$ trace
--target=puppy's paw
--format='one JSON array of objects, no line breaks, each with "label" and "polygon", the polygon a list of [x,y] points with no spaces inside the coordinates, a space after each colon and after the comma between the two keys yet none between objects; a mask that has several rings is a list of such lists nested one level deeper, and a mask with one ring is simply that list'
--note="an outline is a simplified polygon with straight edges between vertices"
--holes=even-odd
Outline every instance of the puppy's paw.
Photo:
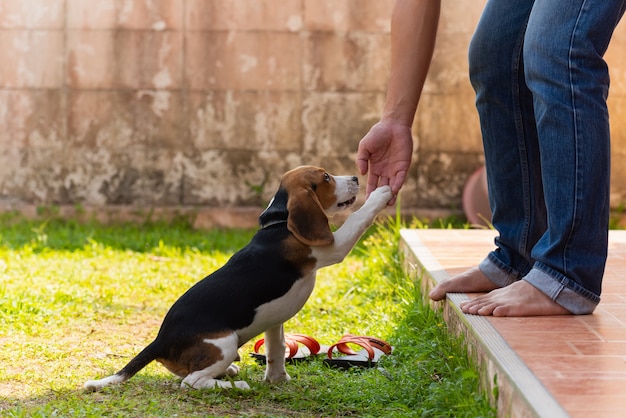
[{"label": "puppy's paw", "polygon": [[248,383],[244,381],[234,381],[233,384],[235,388],[244,389],[250,389],[250,387]]},{"label": "puppy's paw", "polygon": [[277,383],[291,380],[291,378],[287,372],[283,370],[278,372],[266,370],[264,380],[269,383]]},{"label": "puppy's paw", "polygon": [[366,203],[370,202],[377,206],[378,210],[382,210],[387,204],[393,196],[390,186],[387,185],[376,188],[370,195]]},{"label": "puppy's paw", "polygon": [[238,374],[240,370],[240,369],[237,365],[233,364],[232,364],[225,370],[224,375],[229,376],[234,376]]}]

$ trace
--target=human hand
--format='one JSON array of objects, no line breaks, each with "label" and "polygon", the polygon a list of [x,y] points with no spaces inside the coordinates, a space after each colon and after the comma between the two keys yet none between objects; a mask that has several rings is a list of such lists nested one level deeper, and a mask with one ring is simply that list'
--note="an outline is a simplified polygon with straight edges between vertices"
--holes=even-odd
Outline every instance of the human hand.
[{"label": "human hand", "polygon": [[412,159],[413,141],[410,126],[393,122],[381,121],[373,126],[359,143],[356,160],[357,167],[362,175],[368,173],[366,193],[366,197],[379,186],[389,185],[394,196],[389,202],[390,207],[395,203],[397,195],[405,180]]}]

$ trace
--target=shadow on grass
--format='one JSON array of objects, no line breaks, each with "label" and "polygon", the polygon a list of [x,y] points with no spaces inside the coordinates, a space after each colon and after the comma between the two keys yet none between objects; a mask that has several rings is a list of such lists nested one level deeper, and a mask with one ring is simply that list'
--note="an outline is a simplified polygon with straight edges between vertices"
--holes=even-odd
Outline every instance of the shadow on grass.
[{"label": "shadow on grass", "polygon": [[[95,221],[81,222],[56,218],[39,219],[35,220],[24,218],[18,214],[5,213],[0,215],[0,245],[13,249],[19,249],[29,245],[35,252],[44,248],[55,250],[78,250],[94,242],[116,250],[128,250],[136,252],[151,252],[163,246],[185,249],[193,249],[203,253],[213,251],[233,252],[244,246],[256,231],[251,229],[220,229],[202,230],[194,229],[189,221],[184,218],[174,220],[170,222],[160,221],[146,221],[142,223],[115,223],[104,225]],[[163,242],[163,237],[167,237],[167,241]]]},{"label": "shadow on grass", "polygon": [[108,387],[98,392],[86,392],[81,389],[46,390],[43,394],[23,399],[7,399],[0,402],[0,412],[6,417],[29,416],[276,416],[298,416],[317,417],[342,416],[412,416],[413,412],[404,405],[393,400],[403,389],[386,374],[376,369],[356,369],[344,371],[330,369],[319,360],[287,366],[293,380],[277,384],[268,384],[262,381],[264,367],[256,365],[245,365],[237,379],[244,379],[251,385],[251,390],[229,389],[190,389],[180,388],[180,379],[171,376],[155,375],[143,372],[122,385]]},{"label": "shadow on grass", "polygon": [[[158,251],[162,247],[177,248],[183,251],[192,249],[201,253],[209,253],[215,251],[234,253],[245,246],[255,233],[257,229],[217,228],[202,230],[193,228],[192,223],[186,218],[176,219],[172,221],[148,221],[141,223],[116,223],[104,225],[95,221],[81,222],[57,218],[34,220],[24,218],[16,214],[0,214],[0,246],[16,250],[28,246],[36,252],[45,248],[53,250],[79,250],[95,242],[111,249],[147,253]],[[375,233],[376,228],[371,228],[361,239],[357,247],[369,236]],[[354,252],[358,257],[359,251]],[[167,237],[165,242],[163,237]]]}]

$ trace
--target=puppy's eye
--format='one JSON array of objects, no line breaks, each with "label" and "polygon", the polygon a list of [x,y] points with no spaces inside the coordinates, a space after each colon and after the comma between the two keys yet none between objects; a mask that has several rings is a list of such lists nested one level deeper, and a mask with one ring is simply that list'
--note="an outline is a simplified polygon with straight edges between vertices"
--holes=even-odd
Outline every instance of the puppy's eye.
[{"label": "puppy's eye", "polygon": [[330,182],[331,180],[331,178],[329,174],[328,173],[324,173],[324,181],[326,182]]}]

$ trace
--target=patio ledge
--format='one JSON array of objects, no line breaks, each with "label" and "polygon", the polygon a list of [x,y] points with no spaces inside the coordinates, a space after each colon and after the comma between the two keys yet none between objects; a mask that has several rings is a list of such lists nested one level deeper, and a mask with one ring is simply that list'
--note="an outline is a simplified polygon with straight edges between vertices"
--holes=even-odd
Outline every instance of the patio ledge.
[{"label": "patio ledge", "polygon": [[[460,293],[449,294],[444,302],[432,302],[427,296],[428,292],[438,283],[449,278],[449,274],[433,255],[420,237],[421,234],[432,234],[433,230],[418,230],[406,229],[401,231],[400,249],[404,256],[405,270],[409,277],[415,280],[421,288],[423,298],[436,310],[442,312],[445,321],[452,332],[463,337],[470,357],[477,362],[481,377],[481,385],[490,395],[492,403],[496,406],[498,416],[507,417],[569,417],[567,413],[514,351],[486,317],[463,314],[458,306],[461,302],[468,299],[468,295]],[[447,244],[452,250],[454,243],[454,235],[448,234]],[[481,235],[494,234],[494,231],[478,231]],[[446,240],[442,240],[441,245],[446,245]],[[445,235],[446,229],[439,232]],[[476,231],[464,231],[472,234]]]}]

